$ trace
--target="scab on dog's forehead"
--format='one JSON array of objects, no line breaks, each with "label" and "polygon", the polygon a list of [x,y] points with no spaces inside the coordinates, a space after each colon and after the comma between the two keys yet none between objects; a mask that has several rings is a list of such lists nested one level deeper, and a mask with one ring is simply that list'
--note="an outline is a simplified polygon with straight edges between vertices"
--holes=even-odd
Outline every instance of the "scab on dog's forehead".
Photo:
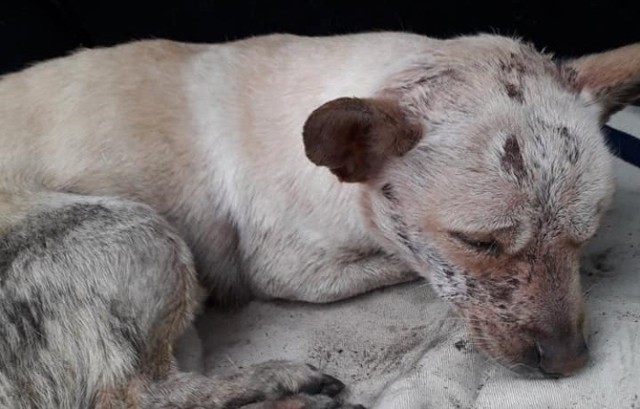
[{"label": "scab on dog's forehead", "polygon": [[500,82],[502,83],[506,94],[510,99],[518,103],[523,104],[525,100],[523,85],[524,77],[528,75],[534,75],[537,73],[532,62],[538,62],[539,57],[535,51],[529,50],[526,46],[522,46],[522,49],[520,53],[511,52],[507,58],[499,60],[499,69],[497,74]]},{"label": "scab on dog's forehead", "polygon": [[506,82],[505,85],[505,89],[508,97],[515,101],[519,103],[523,103],[524,101],[524,97],[523,92],[520,86],[510,82]]},{"label": "scab on dog's forehead", "polygon": [[507,137],[503,147],[503,155],[501,159],[501,163],[502,167],[505,171],[513,173],[519,181],[527,175],[527,173],[522,154],[520,145],[515,135],[512,134]]},{"label": "scab on dog's forehead", "polygon": [[527,56],[526,52],[532,53],[534,57],[538,54],[535,50],[529,49],[530,47],[523,45],[521,47],[520,53],[510,52],[508,59],[500,61],[500,70],[504,73],[515,73],[518,75],[525,75],[530,68],[528,68],[530,61],[526,61],[532,59],[532,56]]}]

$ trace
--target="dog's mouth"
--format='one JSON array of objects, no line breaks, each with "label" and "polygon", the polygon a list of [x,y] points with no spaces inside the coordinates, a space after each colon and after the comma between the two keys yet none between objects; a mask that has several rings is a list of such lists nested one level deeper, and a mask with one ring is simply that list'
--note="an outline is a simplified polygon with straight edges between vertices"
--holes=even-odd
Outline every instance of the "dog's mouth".
[{"label": "dog's mouth", "polygon": [[503,368],[508,370],[514,374],[523,378],[540,379],[548,377],[540,368],[540,355],[536,348],[530,348],[528,352],[520,351],[514,351],[511,346],[504,345],[496,340],[487,338],[487,335],[471,335],[471,341],[475,350],[481,353],[493,363]]},{"label": "dog's mouth", "polygon": [[535,339],[524,331],[513,330],[507,331],[498,331],[495,323],[486,323],[482,325],[477,322],[468,322],[467,325],[470,330],[471,340],[475,349],[482,353],[495,363],[519,376],[534,379],[557,379],[572,376],[585,366],[588,361],[588,350],[586,342],[582,334],[569,334]]}]

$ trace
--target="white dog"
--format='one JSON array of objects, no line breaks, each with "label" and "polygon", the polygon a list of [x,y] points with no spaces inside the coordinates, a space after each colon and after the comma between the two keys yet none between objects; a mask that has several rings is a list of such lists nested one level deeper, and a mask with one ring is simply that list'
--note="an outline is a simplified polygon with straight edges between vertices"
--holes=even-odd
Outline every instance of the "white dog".
[{"label": "white dog", "polygon": [[205,291],[216,303],[239,303],[253,297],[329,302],[423,276],[460,311],[481,349],[499,360],[553,376],[569,375],[585,364],[584,309],[578,271],[579,251],[595,231],[613,190],[611,160],[599,127],[611,114],[640,95],[640,44],[562,63],[514,39],[485,35],[439,40],[399,32],[318,38],[275,35],[218,45],[193,45],[162,41],[143,41],[105,49],[89,50],[38,65],[0,80],[0,406],[15,408],[349,408],[334,399],[343,384],[305,365],[273,361],[225,379],[177,372],[171,346],[191,318]]}]

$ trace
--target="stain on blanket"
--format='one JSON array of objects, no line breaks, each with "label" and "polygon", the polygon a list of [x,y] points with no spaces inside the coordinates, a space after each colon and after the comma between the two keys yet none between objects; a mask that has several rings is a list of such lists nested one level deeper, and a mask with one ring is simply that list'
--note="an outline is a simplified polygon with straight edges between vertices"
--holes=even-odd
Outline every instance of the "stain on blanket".
[{"label": "stain on blanket", "polygon": [[[619,320],[623,321],[627,321],[635,323],[639,323],[640,321],[640,314],[629,310],[622,311],[620,310],[615,310],[614,312],[614,316]],[[622,306],[626,306],[626,303],[623,303]]]},{"label": "stain on blanket", "polygon": [[351,367],[355,369],[351,377],[352,381],[358,381],[371,378],[383,373],[387,373],[399,368],[410,353],[424,344],[427,331],[425,325],[410,327],[386,326],[388,340],[383,343],[368,339],[336,339],[334,332],[328,331],[320,333],[309,357],[320,367]]},{"label": "stain on blanket", "polygon": [[581,272],[584,278],[584,284],[587,289],[584,294],[588,296],[594,286],[600,284],[605,279],[614,276],[615,272],[615,265],[613,252],[613,248],[608,248],[603,251],[594,254],[583,260]]},{"label": "stain on blanket", "polygon": [[454,343],[454,347],[459,351],[465,353],[469,353],[473,352],[473,347],[470,341],[466,339],[461,339]]},{"label": "stain on blanket", "polygon": [[607,275],[614,270],[614,264],[612,260],[612,252],[613,248],[609,248],[601,252],[595,254],[590,257],[590,263],[592,268],[587,273],[588,277],[593,275],[602,277]]}]

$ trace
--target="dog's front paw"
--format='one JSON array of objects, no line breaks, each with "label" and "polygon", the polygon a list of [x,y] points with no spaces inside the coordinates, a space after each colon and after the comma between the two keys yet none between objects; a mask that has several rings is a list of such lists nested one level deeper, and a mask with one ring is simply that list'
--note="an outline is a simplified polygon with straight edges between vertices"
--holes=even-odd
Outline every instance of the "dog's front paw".
[{"label": "dog's front paw", "polygon": [[323,373],[317,368],[311,365],[286,361],[271,361],[244,369],[233,377],[227,379],[237,386],[242,384],[242,388],[250,392],[233,401],[236,406],[240,403],[240,409],[365,409],[361,406],[343,403],[335,397],[344,389],[345,385],[337,379],[329,375]]},{"label": "dog's front paw", "polygon": [[291,397],[276,401],[267,401],[244,406],[240,409],[366,409],[361,405],[354,405],[343,403],[327,395],[313,395],[299,394]]},{"label": "dog's front paw", "polygon": [[262,391],[267,400],[274,400],[295,394],[303,394],[312,395],[319,394],[334,397],[344,389],[345,385],[337,379],[329,375],[324,374],[319,370],[311,365],[285,361],[271,361],[248,368],[247,373],[249,384],[253,389]]}]

